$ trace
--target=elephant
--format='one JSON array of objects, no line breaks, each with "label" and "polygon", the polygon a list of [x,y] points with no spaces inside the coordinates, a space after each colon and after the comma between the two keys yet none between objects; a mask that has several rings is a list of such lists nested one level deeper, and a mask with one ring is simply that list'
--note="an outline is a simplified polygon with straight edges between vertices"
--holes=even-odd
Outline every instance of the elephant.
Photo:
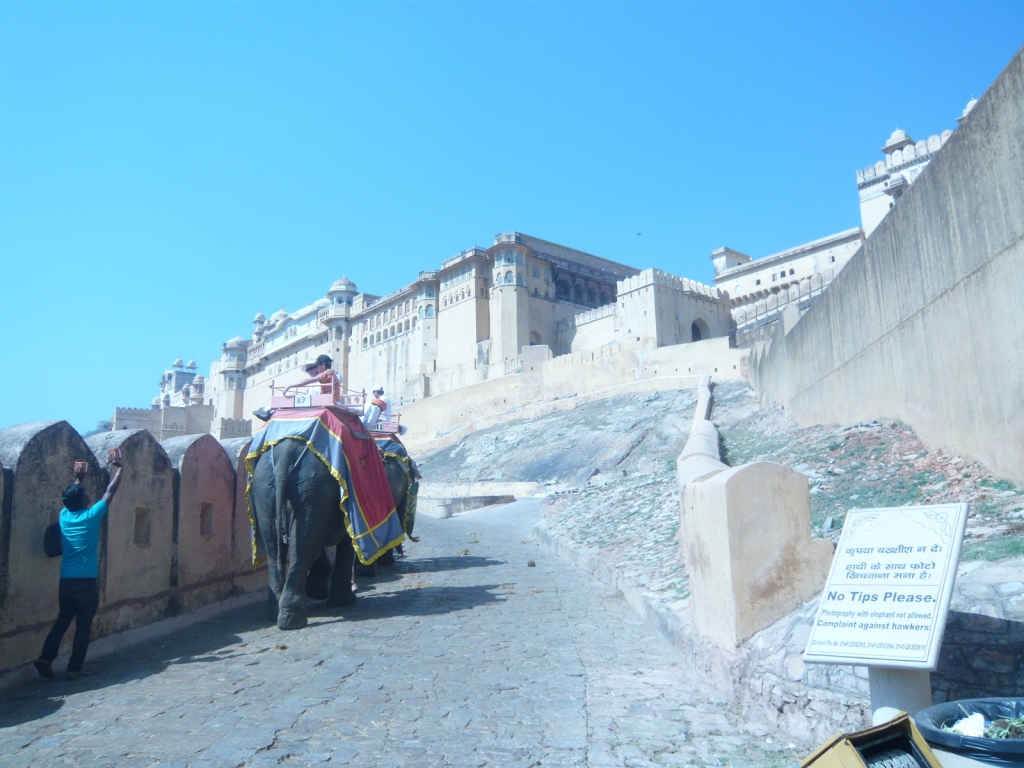
[{"label": "elephant", "polygon": [[[339,486],[324,463],[298,440],[284,440],[275,446],[272,460],[269,452],[259,456],[252,473],[250,498],[258,533],[266,548],[270,586],[270,610],[281,630],[299,629],[307,625],[306,595],[308,590],[314,599],[327,599],[329,605],[340,606],[355,605],[356,599],[351,583],[355,554],[339,503]],[[388,458],[385,467],[396,510],[404,511],[409,482],[400,462]],[[335,567],[332,572],[324,549],[336,546]]]}]

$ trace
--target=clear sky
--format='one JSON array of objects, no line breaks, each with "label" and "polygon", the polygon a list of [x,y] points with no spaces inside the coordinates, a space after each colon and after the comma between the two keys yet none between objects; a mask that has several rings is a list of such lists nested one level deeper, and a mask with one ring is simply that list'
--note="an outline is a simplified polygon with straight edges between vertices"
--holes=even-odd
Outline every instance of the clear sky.
[{"label": "clear sky", "polygon": [[488,246],[499,231],[518,230],[623,262],[711,281],[711,250],[725,244],[758,257],[860,224],[854,171],[883,157],[878,150],[897,125],[917,140],[951,127],[971,96],[980,96],[1024,42],[1024,3],[1020,2],[890,2],[716,3],[569,2],[347,3],[264,2],[0,3],[0,425],[65,418],[83,432],[121,406],[148,407],[161,374],[177,356],[196,358],[205,373],[228,337],[250,334],[253,315],[308,305],[344,273],[368,293],[387,293],[470,245]]}]

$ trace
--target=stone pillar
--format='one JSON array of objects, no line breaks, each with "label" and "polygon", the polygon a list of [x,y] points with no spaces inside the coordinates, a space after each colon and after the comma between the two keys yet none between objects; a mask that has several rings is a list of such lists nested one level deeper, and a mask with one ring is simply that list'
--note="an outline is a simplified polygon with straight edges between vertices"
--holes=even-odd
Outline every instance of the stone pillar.
[{"label": "stone pillar", "polygon": [[833,549],[830,541],[810,539],[810,508],[807,478],[799,472],[766,461],[725,469],[706,480],[688,485],[684,493],[684,541],[691,589],[694,620],[699,632],[726,649],[734,649],[745,639],[774,622],[811,598],[824,584],[831,562]]},{"label": "stone pillar", "polygon": [[174,549],[174,496],[175,474],[166,452],[148,431],[139,429],[104,432],[90,436],[86,442],[100,464],[107,466],[107,450],[120,448],[124,465],[121,487],[111,503],[107,521],[105,582],[101,597],[101,607],[125,602],[125,624],[129,606],[133,626],[161,618],[162,601],[153,601],[146,616],[139,615],[145,608],[143,599],[166,591],[170,586]]},{"label": "stone pillar", "polygon": [[[227,577],[233,572],[232,551],[232,526],[236,477],[232,462],[218,441],[208,434],[174,437],[162,443],[177,473],[178,486],[176,515],[177,523],[177,568],[173,585],[182,588],[210,583],[221,577]],[[190,594],[182,597],[189,602],[188,609],[219,596],[199,596]]]},{"label": "stone pillar", "polygon": [[[74,461],[84,461],[90,466],[85,485],[94,499],[99,500],[105,487],[104,474],[88,446],[66,421],[26,423],[0,430],[0,460],[5,468],[4,497],[6,514],[7,588],[0,584],[0,668],[10,668],[38,656],[43,639],[58,612],[58,587],[61,558],[47,558],[42,548],[45,528],[58,520],[63,490],[74,481]],[[104,577],[105,551],[101,538],[100,559],[100,584]]]},{"label": "stone pillar", "polygon": [[234,570],[243,571],[247,568],[252,568],[252,539],[253,531],[247,508],[246,489],[249,477],[244,461],[252,441],[249,436],[220,441],[222,446],[235,467],[236,483],[235,482],[232,527],[231,560]]}]

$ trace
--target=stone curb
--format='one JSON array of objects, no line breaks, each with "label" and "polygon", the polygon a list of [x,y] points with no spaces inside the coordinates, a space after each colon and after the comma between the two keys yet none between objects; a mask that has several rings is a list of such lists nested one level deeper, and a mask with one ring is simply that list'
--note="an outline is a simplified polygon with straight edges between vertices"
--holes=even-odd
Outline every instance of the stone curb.
[{"label": "stone curb", "polygon": [[733,698],[737,698],[737,666],[740,660],[708,644],[701,643],[688,615],[684,617],[655,604],[644,589],[626,578],[609,559],[593,551],[577,547],[570,542],[551,534],[543,521],[534,526],[533,535],[538,542],[565,562],[590,574],[615,591],[621,593],[632,609],[647,626],[666,640],[681,654],[692,669],[697,672],[710,684],[722,690],[733,691]]},{"label": "stone curb", "polygon": [[670,643],[702,681],[739,705],[751,731],[781,729],[792,739],[809,745],[820,743],[834,733],[859,729],[870,723],[870,711],[864,698],[849,690],[850,682],[833,676],[853,677],[854,667],[822,666],[823,679],[816,685],[788,678],[785,673],[787,630],[800,615],[814,608],[811,604],[776,623],[759,637],[732,653],[700,638],[687,610],[678,613],[654,602],[647,591],[630,580],[605,556],[553,535],[542,520],[531,531],[535,540],[569,565],[584,570],[621,595],[646,626]]},{"label": "stone curb", "polygon": [[[253,591],[233,596],[221,601],[209,604],[190,612],[158,621],[133,629],[99,638],[89,644],[87,660],[111,655],[127,648],[147,642],[220,615],[268,599],[264,587]],[[31,662],[10,669],[0,675],[0,690],[4,690],[33,679],[41,679]],[[70,654],[68,650],[61,653],[53,663],[54,671],[66,669]]]}]

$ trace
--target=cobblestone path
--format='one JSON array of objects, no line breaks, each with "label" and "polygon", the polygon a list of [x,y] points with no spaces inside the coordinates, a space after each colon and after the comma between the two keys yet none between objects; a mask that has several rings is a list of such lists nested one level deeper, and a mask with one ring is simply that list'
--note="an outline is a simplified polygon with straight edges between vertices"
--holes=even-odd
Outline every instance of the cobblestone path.
[{"label": "cobblestone path", "polygon": [[792,766],[798,757],[780,738],[744,725],[732,710],[695,685],[671,649],[638,621],[624,601],[527,540],[539,513],[539,500],[527,500],[442,521],[418,520],[422,542],[412,545],[395,573],[361,584],[359,605],[341,612],[314,611],[308,629],[285,633],[267,625],[262,606],[242,609],[94,663],[92,676],[74,682],[40,680],[0,693],[0,764],[7,766],[246,766],[321,762],[358,766],[494,766],[500,768],[539,766]]}]

